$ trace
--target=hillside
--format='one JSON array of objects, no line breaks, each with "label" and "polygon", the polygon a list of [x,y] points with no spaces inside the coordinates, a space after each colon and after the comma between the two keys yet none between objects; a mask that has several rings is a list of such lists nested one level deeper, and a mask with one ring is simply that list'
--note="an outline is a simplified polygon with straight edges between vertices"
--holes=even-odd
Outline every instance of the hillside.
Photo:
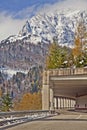
[{"label": "hillside", "polygon": [[40,91],[41,91],[42,83],[42,70],[43,70],[41,66],[37,66],[39,67],[33,67],[29,70],[27,74],[21,73],[23,72],[18,72],[11,77],[13,78],[11,78],[7,81],[6,82],[6,78],[4,74],[2,73],[0,73],[0,91],[1,89],[3,94],[4,94],[8,92],[9,92],[10,95],[13,100],[16,101],[17,99],[17,101],[21,99],[22,96],[26,93],[34,93]]}]

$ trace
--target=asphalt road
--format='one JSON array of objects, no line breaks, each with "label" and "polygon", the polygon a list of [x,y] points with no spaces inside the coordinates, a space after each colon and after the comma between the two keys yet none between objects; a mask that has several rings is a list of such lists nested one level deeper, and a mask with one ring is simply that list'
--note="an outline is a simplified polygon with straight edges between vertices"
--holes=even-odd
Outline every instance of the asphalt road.
[{"label": "asphalt road", "polygon": [[58,115],[54,117],[43,119],[39,121],[34,121],[23,124],[7,129],[4,130],[87,130],[87,114],[79,114],[77,115]]}]

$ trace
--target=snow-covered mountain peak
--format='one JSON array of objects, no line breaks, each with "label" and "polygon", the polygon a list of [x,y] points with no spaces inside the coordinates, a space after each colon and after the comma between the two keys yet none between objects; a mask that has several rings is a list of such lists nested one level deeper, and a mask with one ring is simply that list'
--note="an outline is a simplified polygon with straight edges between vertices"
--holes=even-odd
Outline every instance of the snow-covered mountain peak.
[{"label": "snow-covered mountain peak", "polygon": [[23,35],[24,36],[30,33],[31,34],[32,33],[32,29],[31,29],[29,21],[27,20],[21,31],[20,30],[19,35]]},{"label": "snow-covered mountain peak", "polygon": [[66,45],[71,46],[73,45],[74,37],[75,30],[79,20],[83,19],[86,26],[87,26],[87,10],[80,10],[68,9],[66,10],[58,11],[45,13],[41,14],[37,14],[37,15],[32,17],[31,19],[27,20],[25,24],[17,36],[11,38],[11,36],[9,40],[9,41],[24,40],[27,42],[36,44],[41,43],[43,44],[44,43],[48,44],[52,42],[54,37],[55,37],[57,42],[62,45]]}]

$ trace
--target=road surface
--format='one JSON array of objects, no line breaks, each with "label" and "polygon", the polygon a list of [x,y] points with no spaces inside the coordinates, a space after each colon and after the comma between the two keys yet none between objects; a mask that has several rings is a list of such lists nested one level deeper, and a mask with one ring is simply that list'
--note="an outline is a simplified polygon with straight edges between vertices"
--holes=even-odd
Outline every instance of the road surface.
[{"label": "road surface", "polygon": [[39,121],[34,121],[23,124],[13,127],[6,129],[4,130],[87,130],[87,114],[82,114],[72,115],[68,114],[70,115],[66,115],[60,114],[62,115],[59,115],[52,117],[40,120],[41,121],[37,120]]}]

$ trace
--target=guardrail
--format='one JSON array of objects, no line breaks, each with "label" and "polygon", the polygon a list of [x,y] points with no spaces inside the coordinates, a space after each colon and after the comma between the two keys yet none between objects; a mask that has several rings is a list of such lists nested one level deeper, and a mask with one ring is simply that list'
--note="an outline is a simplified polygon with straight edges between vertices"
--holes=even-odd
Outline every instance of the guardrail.
[{"label": "guardrail", "polygon": [[54,111],[44,110],[32,110],[28,111],[21,111],[7,112],[0,112],[0,129],[4,128],[8,128],[13,126],[19,124],[31,121],[39,119],[41,119],[52,116],[55,114]]},{"label": "guardrail", "polygon": [[19,111],[7,112],[0,112],[0,117],[3,116],[18,115],[23,114],[29,114],[42,113],[46,113],[51,112],[52,114],[52,111],[46,110],[31,110],[29,111]]}]

